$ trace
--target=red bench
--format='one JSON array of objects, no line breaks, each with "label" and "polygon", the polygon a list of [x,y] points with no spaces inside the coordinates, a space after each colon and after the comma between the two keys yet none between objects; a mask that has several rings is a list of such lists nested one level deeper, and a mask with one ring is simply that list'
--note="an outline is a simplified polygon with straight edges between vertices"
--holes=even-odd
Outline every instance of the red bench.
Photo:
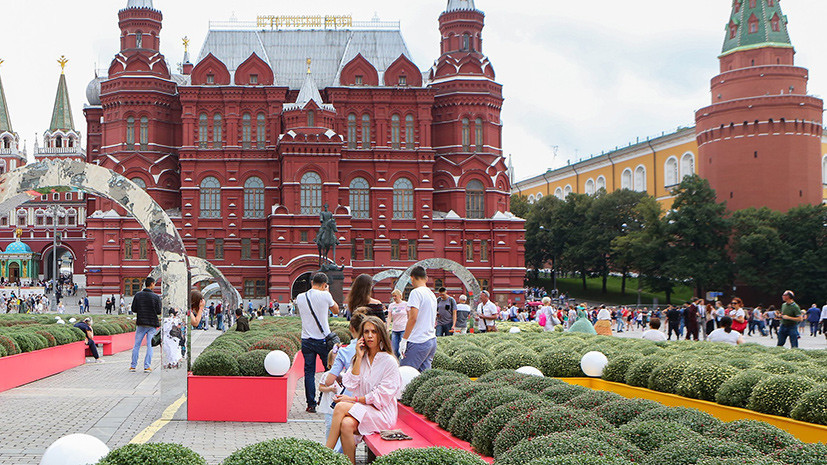
[{"label": "red bench", "polygon": [[[98,352],[100,356],[108,355],[112,355],[111,351],[107,352],[108,347],[113,343],[110,341],[95,341],[95,346],[101,346]],[[85,351],[85,357],[93,357],[90,349],[87,344]]]},{"label": "red bench", "polygon": [[[440,447],[455,448],[475,453],[468,442],[456,438],[433,422],[416,413],[409,407],[399,404],[399,412],[397,422],[393,429],[400,429],[413,438],[412,440],[398,441],[383,441],[378,433],[364,437],[364,441],[368,449],[368,462],[372,462],[375,458],[389,454],[398,449]],[[493,458],[487,457],[480,457],[488,463],[493,463]]]}]

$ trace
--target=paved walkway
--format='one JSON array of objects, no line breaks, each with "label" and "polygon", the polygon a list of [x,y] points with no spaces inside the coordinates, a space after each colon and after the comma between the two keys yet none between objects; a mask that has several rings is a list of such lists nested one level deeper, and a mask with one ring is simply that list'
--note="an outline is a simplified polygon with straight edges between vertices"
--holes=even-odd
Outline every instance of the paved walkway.
[{"label": "paved walkway", "polygon": [[[128,351],[106,358],[103,364],[90,363],[59,374],[0,394],[0,416],[3,420],[0,430],[0,461],[3,465],[16,464],[38,464],[45,449],[53,442],[63,436],[74,433],[90,434],[104,441],[112,449],[128,443],[161,416],[167,405],[162,405],[160,393],[161,380],[159,351],[155,352],[152,366],[155,371],[150,374],[128,372],[132,351]],[[149,442],[172,442],[186,445],[205,457],[210,464],[218,464],[238,448],[272,438],[289,437],[305,438],[320,442],[324,439],[324,415],[305,413],[303,382],[300,380],[288,423],[281,424],[253,423],[228,423],[171,421],[153,435]],[[214,330],[195,332],[193,336],[193,354],[199,353],[221,333]],[[360,456],[364,461],[364,451],[361,447]],[[226,393],[241,396],[245,393]],[[186,410],[186,403],[180,409]]]}]

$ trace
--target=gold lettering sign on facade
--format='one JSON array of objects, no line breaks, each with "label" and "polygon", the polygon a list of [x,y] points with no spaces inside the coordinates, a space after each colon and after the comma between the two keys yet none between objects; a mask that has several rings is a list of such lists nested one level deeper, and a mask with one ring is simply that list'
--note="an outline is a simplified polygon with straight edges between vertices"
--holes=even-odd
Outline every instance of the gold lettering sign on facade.
[{"label": "gold lettering sign on facade", "polygon": [[300,16],[287,16],[261,15],[257,17],[257,27],[264,28],[269,27],[270,29],[287,28],[339,28],[352,27],[353,23],[352,16],[330,16],[332,15],[323,16],[319,15],[311,16],[304,15]]}]

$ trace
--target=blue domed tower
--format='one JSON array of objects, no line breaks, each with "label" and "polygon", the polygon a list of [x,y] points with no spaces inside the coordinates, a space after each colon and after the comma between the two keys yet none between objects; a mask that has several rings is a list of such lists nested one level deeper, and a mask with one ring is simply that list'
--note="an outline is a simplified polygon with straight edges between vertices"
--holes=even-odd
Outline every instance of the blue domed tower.
[{"label": "blue domed tower", "polygon": [[34,253],[30,246],[20,240],[20,232],[18,229],[17,237],[15,241],[8,245],[4,251],[0,253],[0,277],[4,283],[12,283],[20,285],[26,285],[31,283],[37,279],[38,273],[38,268],[39,254]]}]

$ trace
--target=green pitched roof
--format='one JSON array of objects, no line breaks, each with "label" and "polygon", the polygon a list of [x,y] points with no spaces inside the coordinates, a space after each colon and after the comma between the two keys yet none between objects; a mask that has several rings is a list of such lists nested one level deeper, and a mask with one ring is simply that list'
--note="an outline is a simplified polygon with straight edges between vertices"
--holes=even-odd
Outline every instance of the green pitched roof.
[{"label": "green pitched roof", "polygon": [[75,130],[69,98],[68,88],[66,82],[65,75],[61,73],[50,126],[50,131],[62,130],[64,131]]},{"label": "green pitched roof", "polygon": [[3,86],[2,84],[2,80],[0,80],[0,132],[8,132],[13,133],[13,130],[10,118],[6,99]]},{"label": "green pitched roof", "polygon": [[[724,55],[740,50],[770,46],[783,47],[792,47],[787,28],[787,18],[783,14],[780,7],[780,0],[756,0],[754,8],[750,6],[750,0],[734,0],[732,14],[726,26],[726,33],[722,53]],[[779,24],[778,31],[774,31],[772,27],[772,20],[777,16]],[[758,29],[754,32],[750,32],[751,23],[756,23]],[[737,28],[733,38],[730,28],[734,24]]]}]

